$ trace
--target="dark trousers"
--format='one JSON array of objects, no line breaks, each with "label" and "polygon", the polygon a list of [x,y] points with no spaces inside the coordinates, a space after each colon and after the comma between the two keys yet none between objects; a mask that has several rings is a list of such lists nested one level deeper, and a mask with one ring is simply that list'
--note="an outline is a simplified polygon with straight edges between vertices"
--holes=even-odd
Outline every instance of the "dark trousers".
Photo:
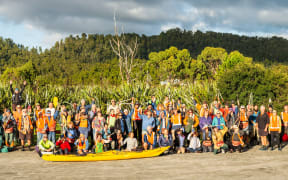
[{"label": "dark trousers", "polygon": [[279,148],[280,146],[280,133],[276,131],[274,132],[275,131],[271,131],[270,135],[271,133],[271,147],[276,146],[274,145],[278,145]]},{"label": "dark trousers", "polygon": [[133,123],[133,129],[135,138],[137,139],[140,144],[142,144],[142,120],[135,120]]},{"label": "dark trousers", "polygon": [[233,150],[236,151],[236,150],[241,151],[242,150],[242,146],[240,145],[238,146],[232,146]]},{"label": "dark trousers", "polygon": [[63,149],[65,150],[60,149],[60,153],[61,155],[66,154],[70,153],[69,152],[67,148]]}]

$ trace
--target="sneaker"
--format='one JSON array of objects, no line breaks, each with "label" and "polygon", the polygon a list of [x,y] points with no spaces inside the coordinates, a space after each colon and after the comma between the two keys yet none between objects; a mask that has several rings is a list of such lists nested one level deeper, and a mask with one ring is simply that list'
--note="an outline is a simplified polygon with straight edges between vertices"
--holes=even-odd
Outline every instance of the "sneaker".
[{"label": "sneaker", "polygon": [[221,149],[222,154],[225,154],[225,150],[223,149]]},{"label": "sneaker", "polygon": [[275,150],[274,149],[274,147],[271,147],[271,151]]},{"label": "sneaker", "polygon": [[278,151],[282,151],[282,148],[280,147],[278,147]]},{"label": "sneaker", "polygon": [[263,145],[260,149],[259,147],[259,150],[264,150],[264,146]]},{"label": "sneaker", "polygon": [[25,151],[24,147],[22,147],[21,151]]}]

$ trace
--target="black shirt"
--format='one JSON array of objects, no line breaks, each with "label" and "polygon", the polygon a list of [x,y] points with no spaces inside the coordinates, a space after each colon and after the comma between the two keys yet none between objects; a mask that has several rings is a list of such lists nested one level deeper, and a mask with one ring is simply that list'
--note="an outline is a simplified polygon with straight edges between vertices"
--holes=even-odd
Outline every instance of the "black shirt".
[{"label": "black shirt", "polygon": [[259,114],[261,115],[257,116],[256,121],[257,124],[258,122],[258,128],[261,129],[265,129],[266,125],[270,123],[270,119],[267,113],[262,114],[264,115]]}]

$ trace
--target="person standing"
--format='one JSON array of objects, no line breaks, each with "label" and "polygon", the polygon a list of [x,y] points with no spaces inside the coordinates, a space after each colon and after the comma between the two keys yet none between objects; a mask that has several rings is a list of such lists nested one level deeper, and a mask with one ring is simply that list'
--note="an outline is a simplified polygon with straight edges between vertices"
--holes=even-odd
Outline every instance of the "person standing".
[{"label": "person standing", "polygon": [[270,121],[269,117],[265,110],[266,110],[264,105],[263,104],[260,108],[260,113],[258,117],[256,119],[256,125],[258,133],[261,139],[262,147],[258,150],[261,150],[266,151],[268,148],[267,136],[268,134],[268,128]]},{"label": "person standing", "polygon": [[20,92],[18,88],[15,88],[15,91],[12,86],[13,82],[14,81],[10,80],[10,90],[12,94],[12,110],[15,111],[16,111],[16,107],[17,105],[21,105],[22,103],[22,94],[24,90],[26,85],[26,81],[23,82],[23,86],[21,90],[20,89]]},{"label": "person standing", "polygon": [[32,124],[30,116],[27,115],[27,109],[23,109],[22,111],[22,115],[20,119],[19,120],[18,125],[19,137],[20,141],[21,139],[22,151],[26,151],[24,149],[24,144],[26,138],[28,145],[28,147],[29,151],[30,149],[31,141],[33,129],[33,124]]},{"label": "person standing", "polygon": [[288,105],[286,105],[284,106],[284,110],[285,111],[281,112],[281,118],[284,124],[284,129],[285,127],[284,132],[284,134],[288,135]]},{"label": "person standing", "polygon": [[273,110],[273,113],[270,118],[269,129],[269,133],[271,136],[271,148],[272,152],[274,150],[274,146],[277,144],[278,146],[278,150],[281,151],[281,149],[280,136],[282,123],[281,122],[280,116],[277,115],[277,111],[275,110]]},{"label": "person standing", "polygon": [[[9,148],[13,149],[14,145],[14,135],[13,130],[14,132],[14,127],[16,126],[16,122],[14,118],[9,109],[8,110],[7,109],[5,113],[4,111],[2,122],[3,120],[3,126],[5,137],[5,145]],[[1,147],[2,143],[2,141],[0,145]]]}]

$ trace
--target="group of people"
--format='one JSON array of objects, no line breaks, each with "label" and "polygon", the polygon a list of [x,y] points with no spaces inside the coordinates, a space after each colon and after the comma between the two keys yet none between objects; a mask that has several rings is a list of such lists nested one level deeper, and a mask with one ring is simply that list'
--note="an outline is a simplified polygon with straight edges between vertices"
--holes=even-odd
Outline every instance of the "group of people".
[{"label": "group of people", "polygon": [[[12,110],[6,107],[2,116],[0,132],[0,147],[4,145],[12,151],[17,143],[22,145],[20,150],[25,151],[25,143],[27,143],[29,151],[33,142],[36,146],[36,150],[40,155],[56,153],[67,154],[74,153],[80,155],[85,155],[90,152],[98,153],[111,150],[138,151],[170,146],[169,153],[183,153],[188,152],[195,153],[206,152],[223,153],[247,150],[252,146],[261,144],[260,150],[267,151],[269,146],[273,151],[276,145],[281,152],[281,143],[287,140],[288,126],[288,105],[285,105],[283,112],[278,113],[270,104],[267,109],[263,104],[259,109],[257,105],[238,106],[233,101],[222,104],[219,100],[208,104],[205,100],[202,104],[194,102],[193,108],[186,108],[180,97],[175,101],[166,96],[162,104],[155,96],[151,96],[150,100],[142,106],[135,98],[131,98],[131,103],[124,105],[119,102],[118,103],[113,99],[107,109],[105,115],[101,113],[105,111],[96,105],[93,98],[91,104],[87,104],[83,98],[78,106],[76,102],[72,104],[70,109],[64,105],[57,105],[55,108],[52,102],[49,103],[47,108],[42,108],[40,104],[36,102],[36,107],[33,111],[31,106],[23,107],[22,105],[21,96],[27,82],[24,82],[21,91],[12,88],[12,82],[10,82],[12,94]],[[34,141],[34,133],[38,137]]]}]

